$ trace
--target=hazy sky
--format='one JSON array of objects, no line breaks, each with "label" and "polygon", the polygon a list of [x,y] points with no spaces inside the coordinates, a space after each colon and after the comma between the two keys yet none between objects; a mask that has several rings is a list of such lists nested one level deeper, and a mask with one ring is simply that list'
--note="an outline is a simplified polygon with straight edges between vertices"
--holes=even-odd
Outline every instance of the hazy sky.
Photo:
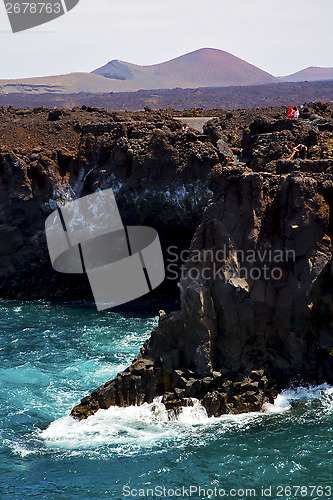
[{"label": "hazy sky", "polygon": [[12,34],[3,2],[0,0],[0,78],[13,78],[60,74],[76,71],[89,72],[114,58],[138,64],[152,64],[164,61],[203,47],[219,48],[235,55],[277,76],[289,74],[309,66],[333,67],[333,31],[332,27],[333,11],[333,0],[146,0],[81,0],[75,8],[65,15],[47,24],[22,33]]}]

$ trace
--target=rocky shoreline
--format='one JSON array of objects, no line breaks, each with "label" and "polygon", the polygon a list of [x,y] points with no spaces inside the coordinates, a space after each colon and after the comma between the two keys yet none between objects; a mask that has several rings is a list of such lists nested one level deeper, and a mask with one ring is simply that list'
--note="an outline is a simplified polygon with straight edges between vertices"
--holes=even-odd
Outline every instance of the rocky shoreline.
[{"label": "rocky shoreline", "polygon": [[[207,123],[202,134],[194,131],[182,132],[180,123],[164,112],[112,113],[87,107],[70,111],[1,109],[0,114],[0,198],[2,202],[0,288],[1,297],[42,298],[84,296],[81,278],[65,279],[52,270],[48,261],[43,224],[48,214],[67,201],[100,189],[113,188],[125,224],[150,225],[159,231],[164,252],[173,244],[180,250],[190,248],[188,258],[183,263],[179,283],[181,310],[168,314],[161,310],[159,323],[130,367],[83,399],[71,412],[75,418],[82,419],[113,405],[126,406],[152,402],[156,396],[162,396],[167,409],[173,415],[197,397],[211,416],[260,410],[266,401],[272,401],[278,392],[294,381],[333,383],[332,263],[333,163],[333,106],[319,102],[303,106],[299,120],[286,120],[284,107],[255,110],[221,111],[218,118]],[[291,158],[291,143],[306,145],[307,158]]]},{"label": "rocky shoreline", "polygon": [[[250,172],[226,166],[212,181],[213,197],[204,214],[203,219],[192,241],[189,257],[180,281],[181,311],[167,315],[161,311],[159,324],[131,366],[112,381],[100,387],[73,409],[72,415],[81,419],[101,408],[117,405],[123,406],[152,402],[155,396],[163,395],[167,408],[172,409],[188,404],[188,398],[197,397],[205,407],[208,415],[259,410],[266,401],[271,401],[279,390],[287,387],[291,381],[320,382],[333,382],[332,273],[331,222],[329,214],[331,210],[333,181],[333,175],[295,173],[283,175]],[[211,260],[221,252],[227,254],[226,258]],[[274,253],[284,248],[285,254]]]}]

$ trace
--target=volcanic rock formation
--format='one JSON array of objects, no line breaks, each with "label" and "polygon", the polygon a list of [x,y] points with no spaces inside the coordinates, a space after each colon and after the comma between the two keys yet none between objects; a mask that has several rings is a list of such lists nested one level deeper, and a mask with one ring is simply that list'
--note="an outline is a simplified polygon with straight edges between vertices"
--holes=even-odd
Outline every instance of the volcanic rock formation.
[{"label": "volcanic rock formation", "polygon": [[278,79],[266,72],[222,50],[209,48],[203,48],[162,63],[146,66],[140,66],[117,60],[111,61],[104,66],[93,71],[92,73],[114,81],[121,80],[123,84],[117,84],[125,90],[180,88],[213,87],[221,87],[233,85],[252,85],[272,83],[278,83]]},{"label": "volcanic rock formation", "polygon": [[71,200],[101,189],[113,188],[124,224],[153,226],[159,233],[164,250],[172,243],[187,248],[211,194],[208,188],[212,167],[219,162],[218,151],[206,138],[192,132],[184,135],[181,124],[166,113],[153,112],[133,113],[112,113],[85,107],[68,111],[39,108],[28,110],[0,109],[0,197],[2,209],[0,217],[0,296],[10,298],[92,298],[87,279],[79,275],[66,276],[53,271],[49,259],[44,231],[45,219],[56,208]]},{"label": "volcanic rock formation", "polygon": [[[214,168],[210,186],[213,195],[204,212],[202,220],[192,240],[189,258],[185,263],[179,285],[182,310],[167,315],[161,310],[159,325],[153,332],[130,367],[83,399],[71,412],[74,417],[81,419],[112,405],[125,406],[152,402],[155,396],[162,396],[168,410],[172,413],[191,403],[191,398],[198,397],[210,415],[259,410],[266,401],[271,401],[278,390],[287,387],[291,381],[333,382],[332,267],[332,212],[333,206],[332,109],[322,102],[312,107],[303,107],[301,121],[288,121],[275,110],[265,116],[256,117],[246,126],[251,117],[243,115],[243,131],[232,126],[235,116],[229,113],[223,119],[207,124],[206,131],[217,145],[222,140],[227,140],[237,154],[241,145],[246,156],[236,164],[226,158],[224,164]],[[308,145],[309,158],[289,160],[288,142],[304,141]]]},{"label": "volcanic rock formation", "polygon": [[[77,419],[85,418],[102,408],[152,402],[155,396],[161,396],[171,415],[197,397],[206,408],[209,415],[258,410],[280,390],[292,381],[333,382],[332,275],[333,145],[333,105],[320,102],[302,107],[299,120],[285,120],[285,108],[271,108],[260,110],[219,112],[219,117],[207,123],[203,134],[193,131],[182,133],[181,123],[165,112],[113,113],[86,107],[70,111],[38,109],[30,110],[0,109],[0,194],[1,206],[0,241],[1,263],[0,267],[1,297],[22,298],[82,297],[82,278],[70,278],[52,271],[48,257],[44,231],[45,218],[55,209],[70,200],[102,189],[113,188],[125,224],[154,226],[159,233],[164,251],[170,245],[177,245],[179,250],[190,247],[189,257],[184,263],[179,282],[181,310],[168,314],[161,310],[159,323],[130,367],[83,399],[72,413]],[[308,152],[304,158],[292,157],[292,144],[305,144]]]},{"label": "volcanic rock formation", "polygon": [[289,82],[320,81],[333,80],[333,67],[309,67],[292,74],[280,78],[282,81]]}]

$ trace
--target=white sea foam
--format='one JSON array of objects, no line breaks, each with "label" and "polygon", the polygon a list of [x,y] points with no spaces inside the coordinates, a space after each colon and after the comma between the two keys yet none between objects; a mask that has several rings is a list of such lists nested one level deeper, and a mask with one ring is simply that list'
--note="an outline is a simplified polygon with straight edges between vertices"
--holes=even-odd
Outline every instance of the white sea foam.
[{"label": "white sea foam", "polygon": [[321,404],[323,411],[330,412],[333,408],[333,387],[327,384],[323,384],[319,386],[301,387],[289,389],[283,391],[278,395],[273,404],[267,403],[264,408],[264,411],[271,413],[282,413],[291,409],[295,404],[300,403],[311,405],[314,401],[318,401]]},{"label": "white sea foam", "polygon": [[78,421],[69,416],[63,417],[51,423],[49,427],[41,432],[40,436],[47,447],[74,450],[94,449],[106,445],[113,448],[126,446],[132,449],[143,447],[190,436],[195,432],[197,437],[208,427],[214,426],[219,435],[236,430],[245,430],[251,426],[258,425],[274,414],[283,414],[299,404],[304,404],[310,409],[312,404],[316,402],[320,405],[322,414],[332,413],[333,407],[333,386],[324,385],[307,388],[288,389],[280,393],[273,404],[266,404],[262,411],[237,415],[229,414],[218,418],[208,417],[205,409],[198,400],[193,399],[193,406],[185,407],[178,415],[168,412],[161,401],[161,397],[155,399],[153,403],[124,408],[112,407],[106,410],[100,410],[94,415],[83,421]]},{"label": "white sea foam", "polygon": [[34,449],[30,449],[26,446],[20,443],[14,442],[10,442],[8,439],[5,443],[12,451],[15,454],[23,458],[27,457],[31,455],[35,455],[39,453]]},{"label": "white sea foam", "polygon": [[184,408],[178,416],[167,411],[160,398],[155,398],[154,402],[150,404],[146,403],[140,406],[133,406],[125,408],[111,407],[106,410],[100,410],[94,415],[83,421],[78,421],[69,416],[63,417],[51,423],[49,427],[41,432],[40,436],[48,447],[58,447],[68,449],[76,449],[89,448],[107,444],[111,445],[136,443],[142,445],[158,440],[177,437],[180,427],[195,425],[209,421],[205,408],[197,400],[193,399],[193,406]]}]

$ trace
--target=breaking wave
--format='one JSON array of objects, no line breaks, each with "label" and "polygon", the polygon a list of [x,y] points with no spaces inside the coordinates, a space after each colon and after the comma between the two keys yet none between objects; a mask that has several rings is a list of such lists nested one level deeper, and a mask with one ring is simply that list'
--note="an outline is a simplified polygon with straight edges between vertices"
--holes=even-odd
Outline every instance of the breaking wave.
[{"label": "breaking wave", "polygon": [[135,449],[157,445],[164,441],[171,440],[176,441],[181,437],[186,440],[195,434],[199,435],[201,431],[214,431],[211,437],[229,432],[243,430],[250,426],[266,423],[277,415],[289,414],[293,419],[302,417],[313,418],[313,412],[318,417],[318,409],[321,416],[332,413],[333,409],[333,387],[325,384],[314,387],[302,387],[286,390],[280,393],[273,404],[266,404],[261,412],[257,412],[237,415],[229,414],[218,417],[208,417],[205,409],[198,400],[193,399],[193,406],[183,408],[178,415],[168,412],[161,401],[161,397],[155,398],[153,403],[123,408],[117,407],[112,407],[106,410],[100,410],[94,415],[85,420],[78,421],[69,416],[62,417],[51,423],[49,427],[40,433],[40,437],[48,448],[60,448],[71,450],[93,449],[102,446],[122,447],[126,445],[126,453],[130,445]]}]

